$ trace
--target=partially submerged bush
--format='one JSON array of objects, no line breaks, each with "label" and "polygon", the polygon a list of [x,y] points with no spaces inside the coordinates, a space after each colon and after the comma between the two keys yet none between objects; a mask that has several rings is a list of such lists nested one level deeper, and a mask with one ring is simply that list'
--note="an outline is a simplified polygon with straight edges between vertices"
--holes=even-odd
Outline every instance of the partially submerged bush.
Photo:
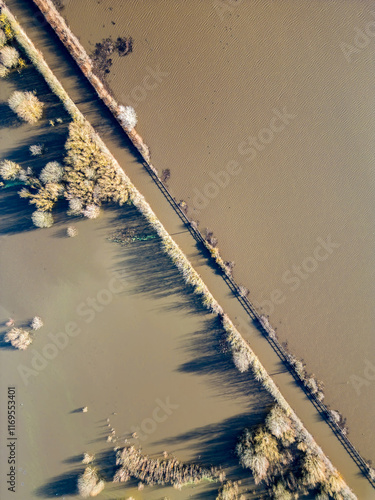
[{"label": "partially submerged bush", "polygon": [[69,237],[73,237],[77,236],[78,232],[77,228],[74,226],[69,226],[67,229],[67,236]]},{"label": "partially submerged bush", "polygon": [[[128,190],[123,180],[115,167],[113,159],[99,147],[98,143],[94,139],[90,127],[85,123],[73,121],[69,126],[69,134],[68,139],[65,145],[67,152],[65,159],[65,171],[64,180],[66,184],[66,196],[69,201],[70,207],[70,211],[79,213],[88,206],[95,205],[99,206],[102,202],[113,201],[121,205],[127,201],[128,197]],[[90,214],[94,211],[90,208],[88,214]],[[71,200],[79,200],[74,202]]]},{"label": "partially submerged bush", "polygon": [[232,355],[233,357],[233,361],[236,367],[241,373],[245,372],[249,369],[251,362],[248,351],[244,349],[239,349],[241,350],[235,350]]},{"label": "partially submerged bush", "polygon": [[236,449],[241,465],[251,470],[256,485],[263,481],[269,486],[269,493],[271,498],[283,500],[297,498],[301,495],[320,492],[320,498],[347,499],[356,498],[312,439],[307,433],[302,433],[295,428],[295,423],[280,405],[275,405],[266,417],[265,425],[261,425],[252,430],[246,429],[241,437]]},{"label": "partially submerged bush", "polygon": [[9,73],[10,72],[9,68],[6,67],[2,64],[0,64],[0,77],[2,78],[6,77]]},{"label": "partially submerged bush", "polygon": [[36,316],[35,316],[32,321],[30,325],[33,330],[38,330],[43,327],[44,324],[42,319],[40,317]]},{"label": "partially submerged bush", "polygon": [[44,146],[41,144],[34,144],[29,147],[30,154],[33,156],[39,156],[43,154],[44,150]]},{"label": "partially submerged bush", "polygon": [[116,463],[119,467],[114,477],[114,482],[125,482],[132,478],[140,480],[144,483],[150,485],[160,485],[171,484],[179,489],[183,484],[196,483],[204,479],[215,479],[219,474],[216,469],[206,469],[194,464],[183,464],[174,458],[166,459],[157,459],[151,458],[146,455],[142,455],[141,451],[133,446],[127,446],[122,449],[118,450],[116,456]]},{"label": "partially submerged bush", "polygon": [[43,112],[43,108],[44,104],[40,102],[36,95],[32,92],[26,92],[16,91],[9,97],[8,103],[11,109],[22,119],[28,123],[33,124],[37,122],[41,117]]},{"label": "partially submerged bush", "polygon": [[95,456],[88,453],[84,453],[84,454],[83,458],[82,463],[88,465],[86,464],[90,464],[95,458]]},{"label": "partially submerged bush", "polygon": [[96,468],[89,466],[85,469],[83,475],[79,476],[77,485],[79,494],[84,498],[93,497],[97,496],[105,487],[105,482],[99,478]]},{"label": "partially submerged bush", "polygon": [[4,30],[0,28],[0,48],[1,48],[6,44],[7,40],[6,34],[5,34]]},{"label": "partially submerged bush", "polygon": [[5,46],[0,49],[0,63],[7,68],[13,68],[17,66],[19,58],[19,54],[17,50],[13,47],[9,46]]},{"label": "partially submerged bush", "polygon": [[52,162],[48,162],[42,170],[39,177],[43,184],[52,183],[60,183],[62,180],[64,174],[64,170],[62,166],[59,162],[55,161],[50,161]]},{"label": "partially submerged bush", "polygon": [[54,221],[53,222],[53,217],[51,213],[42,211],[40,210],[36,210],[38,211],[33,212],[32,217],[33,224],[37,227],[42,228],[47,228],[52,226]]},{"label": "partially submerged bush", "polygon": [[18,177],[21,170],[21,166],[14,162],[10,160],[3,160],[0,164],[0,176],[1,176],[3,180],[16,180]]},{"label": "partially submerged bush", "polygon": [[90,219],[96,219],[100,214],[100,207],[94,204],[90,204],[89,206],[88,204],[84,210],[82,210],[82,214],[86,217]]},{"label": "partially submerged bush", "polygon": [[28,330],[22,328],[18,328],[14,327],[5,335],[4,340],[9,343],[15,348],[22,350],[25,350],[32,343],[32,339]]},{"label": "partially submerged bush", "polygon": [[223,484],[216,499],[217,500],[245,500],[245,496],[244,495],[240,495],[239,490],[239,484],[241,483],[237,482],[227,481],[227,482]]},{"label": "partially submerged bush", "polygon": [[135,111],[133,107],[129,106],[124,106],[120,105],[119,107],[119,111],[118,118],[123,126],[124,126],[126,130],[131,131],[136,126],[137,122],[137,116]]}]

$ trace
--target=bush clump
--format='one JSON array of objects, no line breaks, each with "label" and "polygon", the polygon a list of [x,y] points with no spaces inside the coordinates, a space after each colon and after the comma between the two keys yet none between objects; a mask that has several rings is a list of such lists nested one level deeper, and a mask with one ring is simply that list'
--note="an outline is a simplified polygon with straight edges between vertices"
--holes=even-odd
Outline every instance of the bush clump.
[{"label": "bush clump", "polygon": [[39,178],[43,184],[52,183],[59,183],[63,180],[64,170],[60,163],[56,161],[48,162],[41,172]]},{"label": "bush clump", "polygon": [[29,331],[23,328],[18,328],[14,327],[6,334],[4,338],[5,342],[11,343],[13,347],[21,350],[25,350],[32,343],[32,339]]},{"label": "bush clump", "polygon": [[266,417],[265,423],[251,430],[246,429],[240,439],[236,451],[242,466],[250,469],[256,484],[263,482],[268,486],[270,499],[290,500],[307,494],[320,495],[320,499],[327,498],[338,500],[355,498],[350,490],[319,449],[314,444],[312,438],[299,432],[295,427],[295,423],[280,405],[274,405]]},{"label": "bush clump", "polygon": [[35,316],[32,320],[30,325],[33,330],[38,330],[43,327],[44,324],[43,321],[39,316]]},{"label": "bush clump", "polygon": [[10,160],[4,160],[0,162],[0,176],[1,176],[3,180],[10,180],[10,181],[18,179],[19,175],[21,171],[21,166],[14,162]]},{"label": "bush clump", "polygon": [[6,45],[7,39],[6,35],[4,31],[4,30],[0,28],[0,48],[4,47],[5,43]]},{"label": "bush clump", "polygon": [[51,213],[42,211],[43,210],[38,210],[32,213],[32,221],[35,226],[39,228],[48,228],[52,226],[54,221],[53,222],[53,217]]},{"label": "bush clump", "polygon": [[5,46],[0,49],[0,63],[7,68],[13,68],[17,66],[19,59],[19,55],[18,50],[13,47],[9,46]]},{"label": "bush clump", "polygon": [[216,499],[217,500],[245,500],[245,496],[240,494],[239,491],[239,487],[240,483],[238,482],[226,481],[222,486],[219,491],[219,493]]},{"label": "bush clump", "polygon": [[10,107],[17,115],[21,119],[28,123],[33,124],[37,123],[41,117],[43,112],[43,108],[44,104],[40,102],[36,95],[32,92],[26,92],[16,91],[9,97],[8,103]]},{"label": "bush clump", "polygon": [[135,111],[133,107],[131,106],[124,106],[120,105],[119,108],[118,118],[121,123],[125,128],[128,132],[129,131],[133,130],[137,123],[137,116]]},{"label": "bush clump", "polygon": [[69,135],[65,146],[67,153],[65,159],[65,172],[64,179],[66,186],[65,196],[69,200],[70,208],[70,213],[74,212],[81,213],[87,208],[85,215],[91,218],[98,216],[98,208],[92,208],[93,205],[99,207],[102,202],[113,201],[121,205],[128,200],[128,190],[122,178],[118,173],[112,160],[100,147],[94,139],[90,128],[87,124],[74,121],[69,125]]},{"label": "bush clump", "polygon": [[96,468],[88,466],[85,470],[82,475],[79,476],[77,484],[79,494],[84,498],[93,497],[97,496],[104,488],[105,484],[104,480],[100,480]]}]

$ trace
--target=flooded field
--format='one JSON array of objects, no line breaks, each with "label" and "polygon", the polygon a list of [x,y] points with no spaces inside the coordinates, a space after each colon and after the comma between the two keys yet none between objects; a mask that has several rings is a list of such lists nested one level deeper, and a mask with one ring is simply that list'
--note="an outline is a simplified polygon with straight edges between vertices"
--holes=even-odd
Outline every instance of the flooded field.
[{"label": "flooded field", "polygon": [[327,403],[346,417],[351,439],[365,458],[374,458],[375,438],[371,432],[374,413],[373,353],[375,244],[373,200],[375,187],[373,170],[375,118],[374,41],[371,32],[374,19],[369,1],[267,2],[245,0],[236,4],[228,2],[115,1],[100,1],[76,0],[64,3],[63,14],[89,53],[105,38],[133,37],[133,51],[124,58],[114,53],[107,81],[119,103],[134,105],[139,117],[138,130],[151,148],[153,164],[160,170],[171,169],[169,185],[174,196],[187,202],[191,216],[200,221],[200,228],[209,227],[217,237],[224,258],[236,262],[234,277],[250,289],[250,297],[264,313],[269,314],[281,340],[288,342],[290,350],[305,361],[309,370],[324,382]]},{"label": "flooded field", "polygon": [[[143,448],[143,452],[160,456],[165,450],[182,460],[193,460],[206,466],[221,464],[235,478],[243,476],[231,451],[244,427],[261,421],[272,400],[249,375],[238,375],[230,358],[219,352],[221,333],[211,315],[200,308],[186,289],[176,269],[159,249],[159,241],[135,210],[129,207],[107,209],[100,219],[93,221],[77,219],[78,237],[66,237],[66,228],[73,222],[60,211],[53,228],[41,230],[33,228],[30,221],[32,208],[17,196],[18,186],[1,190],[0,280],[2,284],[0,321],[2,325],[11,317],[20,325],[27,324],[34,315],[40,315],[46,325],[36,333],[32,346],[26,352],[11,350],[8,344],[1,343],[1,394],[6,394],[6,386],[15,386],[17,393],[17,427],[18,493],[14,498],[24,499],[74,496],[78,471],[82,471],[81,459],[84,452],[95,453],[108,480],[114,469],[113,443],[105,442],[110,432],[107,420],[115,430],[120,445],[126,437]],[[63,147],[64,123],[59,131],[50,127],[46,118],[40,128],[2,122],[1,155],[27,164],[29,159],[28,147],[49,131],[49,138],[44,141],[48,151],[47,156],[38,159],[43,163]],[[134,482],[126,487],[112,486],[103,492],[100,498],[148,498],[216,498],[217,485],[210,483],[181,491],[149,487],[139,493]],[[126,229],[138,239],[126,245],[116,243],[120,231]],[[46,117],[65,116],[61,107],[52,101],[47,107]],[[3,100],[14,85],[9,80],[0,90]],[[5,453],[2,449],[1,464],[4,471]],[[78,410],[85,406],[89,407],[86,414]],[[250,487],[246,477],[242,485]]]},{"label": "flooded field", "polygon": [[[271,398],[249,374],[238,374],[229,355],[222,352],[222,332],[215,317],[203,310],[196,298],[187,288],[176,268],[161,250],[159,238],[132,206],[110,207],[96,220],[67,217],[62,205],[55,216],[56,224],[49,229],[36,229],[31,222],[32,207],[17,195],[21,185],[10,185],[0,190],[0,279],[2,286],[0,301],[0,390],[5,402],[8,387],[16,387],[16,432],[17,494],[9,493],[2,476],[0,497],[21,499],[76,497],[77,476],[83,471],[82,459],[85,452],[95,455],[98,466],[107,481],[111,481],[115,470],[114,446],[123,445],[125,439],[142,448],[143,453],[161,458],[164,451],[180,460],[223,468],[231,479],[241,479],[243,488],[255,490],[255,486],[240,466],[233,451],[242,430],[262,421],[272,402]],[[0,95],[2,109],[0,142],[1,158],[11,159],[38,173],[48,161],[62,160],[70,117],[33,68],[26,68],[19,76],[16,71],[6,80],[1,82]],[[99,498],[171,499],[216,498],[219,484],[207,482],[178,491],[172,488],[150,487],[138,491],[136,480],[123,485],[109,485]],[[9,109],[6,101],[14,89],[25,91],[32,88],[45,104],[43,120],[37,125],[23,124]],[[4,341],[5,323],[12,317],[18,327],[27,326],[36,314],[43,319],[44,325],[27,351],[17,351]],[[29,146],[43,143],[45,153],[41,156],[30,156]],[[7,448],[1,447],[0,466],[3,475],[7,469]],[[79,234],[69,239],[66,230],[73,222]],[[1,422],[5,423],[7,406],[1,406]],[[7,428],[1,426],[2,443]]]}]

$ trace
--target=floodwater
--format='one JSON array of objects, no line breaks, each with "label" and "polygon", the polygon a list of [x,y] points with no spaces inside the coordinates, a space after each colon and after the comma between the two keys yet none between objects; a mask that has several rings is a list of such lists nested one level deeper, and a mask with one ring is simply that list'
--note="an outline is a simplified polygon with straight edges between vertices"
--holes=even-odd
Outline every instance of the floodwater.
[{"label": "floodwater", "polygon": [[153,162],[158,170],[171,169],[169,185],[173,195],[188,202],[191,216],[199,220],[201,228],[209,227],[219,239],[219,246],[225,259],[235,261],[235,279],[250,289],[250,297],[263,312],[269,315],[282,341],[287,341],[291,351],[306,362],[308,369],[324,382],[327,403],[346,417],[351,439],[365,458],[374,458],[375,435],[372,431],[375,411],[374,357],[375,245],[374,216],[375,175],[373,165],[375,141],[374,15],[369,1],[271,1],[249,0],[237,2],[151,0],[107,1],[75,0],[65,1],[64,16],[89,53],[105,37],[133,36],[133,53],[125,57],[114,55],[108,82],[119,103],[134,105],[139,117],[138,129],[151,149]]},{"label": "floodwater", "polygon": [[[81,462],[84,452],[95,453],[100,470],[109,481],[113,475],[114,455],[113,446],[123,444],[125,438],[142,447],[144,453],[159,456],[166,451],[181,460],[192,460],[207,466],[222,466],[232,479],[242,479],[243,488],[256,488],[238,465],[233,450],[243,428],[262,422],[272,400],[248,374],[242,375],[236,371],[230,357],[220,351],[221,333],[212,315],[202,310],[186,288],[177,270],[160,250],[157,238],[122,246],[108,239],[119,229],[133,229],[140,238],[153,234],[145,222],[132,207],[110,207],[95,221],[67,218],[62,210],[57,211],[56,224],[48,230],[36,230],[29,219],[34,209],[16,195],[19,185],[0,190],[0,280],[1,284],[0,337],[1,443],[7,436],[7,387],[16,387],[16,453],[17,481],[16,494],[8,492],[5,476],[8,470],[8,448],[2,445],[0,457],[1,483],[0,497],[20,500],[42,498],[78,498],[75,493],[77,474],[83,470]],[[25,167],[31,164],[36,172],[48,161],[61,158],[68,120],[63,108],[33,69],[22,72],[22,79],[16,74],[1,83],[0,96],[1,103],[0,142],[1,157],[18,161]],[[126,485],[109,485],[99,498],[128,498],[156,500],[167,496],[171,499],[216,499],[218,484],[207,483],[177,491],[172,488],[150,487],[138,492],[136,481]],[[15,88],[25,90],[32,87],[46,104],[43,119],[38,127],[21,124],[8,109],[6,100]],[[14,351],[2,339],[8,318],[14,318],[17,326],[26,325],[36,315],[43,317],[44,325],[27,351]],[[29,145],[42,142],[48,150],[42,158],[33,159],[28,152]],[[105,441],[110,432],[106,419],[119,437],[115,444]],[[72,239],[66,236],[66,228],[73,222],[79,235]],[[48,120],[62,117],[63,123],[52,128]],[[88,405],[87,414],[78,410]],[[138,433],[138,439],[131,438],[133,431]]]}]

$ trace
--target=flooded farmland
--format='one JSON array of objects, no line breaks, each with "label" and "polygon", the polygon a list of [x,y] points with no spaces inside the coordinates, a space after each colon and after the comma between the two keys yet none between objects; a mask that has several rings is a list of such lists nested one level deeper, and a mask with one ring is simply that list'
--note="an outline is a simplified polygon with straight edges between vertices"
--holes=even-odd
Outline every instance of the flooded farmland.
[{"label": "flooded farmland", "polygon": [[[213,315],[202,309],[170,260],[160,249],[160,241],[141,215],[131,206],[109,206],[97,221],[68,217],[62,204],[57,211],[53,228],[36,229],[31,222],[32,206],[19,197],[20,183],[10,182],[0,190],[0,279],[2,284],[0,316],[0,390],[3,395],[9,394],[7,387],[15,387],[17,482],[16,494],[8,493],[6,481],[1,482],[0,498],[77,498],[77,476],[83,472],[83,453],[95,455],[97,464],[106,480],[110,483],[116,470],[114,446],[123,444],[125,439],[153,457],[163,457],[163,452],[182,461],[223,468],[232,479],[241,479],[243,488],[256,490],[248,474],[244,474],[233,451],[239,436],[245,427],[261,422],[273,400],[249,374],[238,374],[229,355],[222,352],[223,333]],[[39,173],[48,161],[62,160],[70,118],[35,70],[29,67],[22,71],[22,79],[15,70],[1,85],[0,96],[2,109],[0,142],[1,156]],[[150,500],[162,498],[216,498],[219,484],[207,481],[180,491],[165,487],[138,489],[137,480],[124,485],[110,484],[99,498],[146,498]],[[33,89],[45,105],[43,118],[38,125],[23,124],[8,108],[6,101],[14,90],[23,90]],[[42,317],[45,326],[35,333],[35,339],[28,351],[17,351],[4,341],[5,325],[11,317],[18,327],[27,327],[34,315]],[[2,475],[8,469],[7,450],[3,446],[0,457]],[[31,156],[29,147],[43,143],[43,156]],[[73,223],[78,234],[73,238],[67,237],[67,229]],[[6,404],[1,406],[1,423],[7,421]],[[7,428],[1,427],[3,443]]]},{"label": "flooded farmland", "polygon": [[[32,208],[17,195],[17,185],[1,190],[0,280],[2,284],[0,321],[3,326],[10,317],[19,325],[26,325],[35,314],[41,315],[45,323],[27,352],[11,350],[3,341],[1,347],[1,391],[5,394],[7,386],[16,386],[17,397],[18,462],[19,466],[17,498],[75,497],[77,474],[82,471],[81,459],[84,452],[95,454],[109,481],[114,467],[113,443],[106,443],[110,425],[119,441],[127,438],[146,452],[160,457],[165,450],[182,460],[193,460],[206,466],[221,465],[237,479],[243,475],[231,450],[243,428],[262,420],[272,400],[249,375],[238,375],[230,359],[220,352],[220,331],[212,316],[197,306],[175,268],[159,248],[159,241],[138,213],[132,207],[108,208],[99,220],[73,220],[79,234],[74,238],[67,238],[66,229],[73,222],[60,211],[52,228],[42,230],[33,228],[30,219]],[[15,122],[1,145],[3,155],[25,164],[30,160],[28,147],[45,135],[46,156],[34,161],[33,167],[61,151],[66,124],[62,123],[60,131],[49,126],[47,117],[64,117],[63,109],[53,99],[47,105],[45,121],[37,128]],[[216,498],[217,484],[208,483],[178,492],[172,489],[150,488],[138,493],[136,482],[124,486],[111,486],[101,494],[101,498],[163,498]],[[117,243],[124,230],[133,236],[123,245]],[[3,97],[14,87],[9,80],[1,89]],[[87,414],[80,411],[83,406],[88,406]],[[247,487],[252,486],[245,477],[243,483]]]},{"label": "flooded farmland", "polygon": [[170,169],[169,185],[174,196],[187,202],[191,216],[199,220],[201,228],[209,227],[217,237],[224,258],[235,262],[235,278],[250,289],[250,297],[271,319],[282,341],[287,341],[290,350],[305,361],[309,370],[325,383],[326,402],[346,416],[351,439],[365,458],[373,458],[375,439],[371,432],[375,401],[371,370],[373,355],[375,241],[373,225],[374,175],[374,39],[358,41],[359,31],[367,29],[373,19],[370,1],[266,2],[246,0],[235,5],[230,2],[101,1],[77,0],[65,3],[63,14],[89,53],[106,37],[129,36],[133,37],[133,51],[125,57],[114,55],[107,81],[119,103],[134,105],[139,117],[139,131],[151,148],[153,164],[160,170]]}]

